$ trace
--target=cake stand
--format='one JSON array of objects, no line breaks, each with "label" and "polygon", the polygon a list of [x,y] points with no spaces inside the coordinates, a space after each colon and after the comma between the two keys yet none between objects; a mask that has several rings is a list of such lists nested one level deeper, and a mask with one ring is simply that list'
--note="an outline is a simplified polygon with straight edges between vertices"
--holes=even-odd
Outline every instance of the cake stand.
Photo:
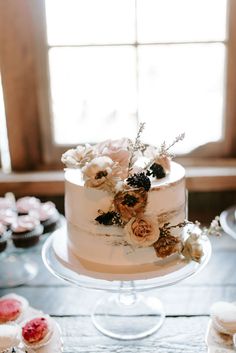
[{"label": "cake stand", "polygon": [[42,250],[42,255],[44,263],[49,271],[57,277],[74,285],[85,288],[105,291],[99,300],[95,303],[93,311],[91,315],[93,323],[98,330],[109,337],[125,340],[130,340],[142,338],[152,334],[160,328],[164,321],[165,315],[164,309],[160,300],[154,296],[147,295],[146,291],[153,289],[172,285],[200,272],[205,267],[209,260],[211,255],[211,245],[207,236],[202,242],[204,255],[200,263],[192,262],[187,262],[183,259],[174,260],[169,262],[163,271],[160,266],[153,265],[149,270],[145,269],[142,271],[139,267],[138,272],[122,273],[111,273],[93,270],[71,252],[67,244],[67,239],[66,228],[55,231],[52,235],[45,243]]}]

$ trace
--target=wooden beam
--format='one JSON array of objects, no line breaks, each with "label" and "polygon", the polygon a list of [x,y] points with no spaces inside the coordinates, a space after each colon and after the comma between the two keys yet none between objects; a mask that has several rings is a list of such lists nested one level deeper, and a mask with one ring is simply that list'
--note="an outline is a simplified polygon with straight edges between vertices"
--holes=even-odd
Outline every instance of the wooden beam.
[{"label": "wooden beam", "polygon": [[35,23],[32,9],[36,0],[0,0],[0,67],[3,85],[3,91],[5,104],[12,169],[16,171],[32,170],[36,169],[41,162],[41,147],[39,123],[39,114],[37,94],[37,82],[35,44]]},{"label": "wooden beam", "polygon": [[[18,197],[24,195],[29,195],[34,194],[47,196],[58,195],[64,195],[64,175],[63,171],[46,171],[44,172],[18,173],[5,174],[0,172],[0,195],[3,195],[7,192],[11,191]],[[203,167],[188,167],[186,170],[186,183],[187,189],[191,192],[203,192],[236,190],[236,167],[207,167],[209,168]]]}]

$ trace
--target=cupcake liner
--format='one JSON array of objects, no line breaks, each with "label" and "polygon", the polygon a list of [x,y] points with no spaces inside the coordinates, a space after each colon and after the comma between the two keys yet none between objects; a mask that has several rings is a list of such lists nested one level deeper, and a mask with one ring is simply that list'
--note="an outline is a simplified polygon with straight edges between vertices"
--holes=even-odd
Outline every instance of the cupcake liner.
[{"label": "cupcake liner", "polygon": [[31,247],[37,244],[39,241],[40,236],[43,234],[43,226],[40,224],[31,231],[19,233],[12,233],[11,238],[16,248],[17,247],[22,248],[26,248]]}]

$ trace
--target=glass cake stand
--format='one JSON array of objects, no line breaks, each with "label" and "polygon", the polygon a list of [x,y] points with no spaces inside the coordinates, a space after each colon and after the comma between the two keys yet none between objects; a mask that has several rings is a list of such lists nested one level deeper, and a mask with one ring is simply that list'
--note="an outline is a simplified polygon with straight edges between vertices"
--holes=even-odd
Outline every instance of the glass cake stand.
[{"label": "glass cake stand", "polygon": [[209,260],[211,255],[211,245],[208,238],[204,239],[202,243],[204,254],[201,263],[181,261],[181,265],[175,267],[175,268],[160,274],[160,270],[149,273],[144,273],[139,276],[130,274],[125,277],[120,278],[119,274],[112,275],[112,280],[107,280],[105,274],[87,271],[74,255],[70,253],[70,262],[55,252],[55,243],[58,242],[59,252],[63,252],[63,248],[68,252],[70,252],[66,242],[66,228],[57,231],[46,241],[43,247],[42,252],[43,261],[47,268],[52,274],[61,279],[77,286],[85,288],[105,291],[99,300],[95,303],[93,311],[91,315],[93,323],[98,330],[109,337],[125,340],[130,340],[142,338],[152,334],[160,328],[163,323],[165,318],[165,314],[163,306],[160,300],[154,296],[147,295],[146,291],[157,288],[173,285],[193,275],[198,273],[205,267]]}]

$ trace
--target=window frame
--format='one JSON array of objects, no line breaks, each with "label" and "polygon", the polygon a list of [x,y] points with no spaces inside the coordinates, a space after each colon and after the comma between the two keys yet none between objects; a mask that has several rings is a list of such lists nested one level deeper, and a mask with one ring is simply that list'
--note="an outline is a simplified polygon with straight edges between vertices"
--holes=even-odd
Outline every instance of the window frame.
[{"label": "window frame", "polygon": [[[50,170],[62,168],[60,161],[61,154],[71,146],[65,145],[57,146],[53,145],[50,99],[49,75],[46,34],[46,21],[44,0],[10,0],[0,2],[0,69],[2,77],[3,88],[8,130],[9,145],[12,163],[12,170],[17,171]],[[186,166],[223,165],[228,158],[236,157],[236,102],[234,98],[236,94],[236,40],[236,1],[229,0],[229,20],[226,82],[225,117],[225,140],[221,142],[213,142],[196,149],[185,157],[180,156],[179,161]]]}]

